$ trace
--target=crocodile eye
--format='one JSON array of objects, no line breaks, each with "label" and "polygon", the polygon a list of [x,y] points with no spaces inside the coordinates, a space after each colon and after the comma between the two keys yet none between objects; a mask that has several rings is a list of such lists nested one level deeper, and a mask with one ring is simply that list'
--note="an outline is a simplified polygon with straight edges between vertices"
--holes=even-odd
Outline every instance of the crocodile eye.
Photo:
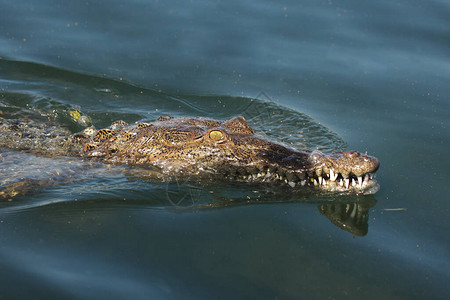
[{"label": "crocodile eye", "polygon": [[221,131],[216,130],[212,130],[209,134],[209,137],[213,140],[218,141],[222,139],[224,135],[223,134]]}]

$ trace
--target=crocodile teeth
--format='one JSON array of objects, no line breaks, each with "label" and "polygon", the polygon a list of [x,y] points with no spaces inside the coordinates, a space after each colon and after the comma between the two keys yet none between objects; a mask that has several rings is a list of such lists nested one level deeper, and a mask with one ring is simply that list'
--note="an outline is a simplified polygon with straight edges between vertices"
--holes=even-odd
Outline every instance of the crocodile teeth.
[{"label": "crocodile teeth", "polygon": [[358,176],[357,180],[358,178],[358,183],[359,187],[362,187],[363,181],[363,177],[362,176]]},{"label": "crocodile teeth", "polygon": [[367,174],[366,174],[364,178],[364,182],[367,184],[369,181],[370,176]]},{"label": "crocodile teeth", "polygon": [[355,187],[356,186],[356,182],[355,179],[352,178],[352,186]]},{"label": "crocodile teeth", "polygon": [[290,185],[293,189],[296,185],[296,183],[291,181],[289,181],[288,183],[289,187]]},{"label": "crocodile teeth", "polygon": [[337,176],[337,174],[335,174],[333,169],[330,169],[330,173],[329,177],[330,175],[330,180],[334,182],[336,180]]},{"label": "crocodile teeth", "polygon": [[348,189],[350,184],[350,180],[351,179],[347,178],[345,180],[345,185],[346,189]]},{"label": "crocodile teeth", "polygon": [[303,180],[300,182],[301,186],[305,186],[306,184],[306,180]]},{"label": "crocodile teeth", "polygon": [[322,180],[323,180],[322,176],[318,176],[318,181],[319,185],[322,185]]}]

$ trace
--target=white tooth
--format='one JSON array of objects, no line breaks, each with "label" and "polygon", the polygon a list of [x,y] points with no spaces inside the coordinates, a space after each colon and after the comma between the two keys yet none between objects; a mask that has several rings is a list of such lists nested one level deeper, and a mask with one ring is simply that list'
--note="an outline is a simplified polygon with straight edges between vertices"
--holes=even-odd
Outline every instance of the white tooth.
[{"label": "white tooth", "polygon": [[322,176],[318,176],[318,181],[321,186],[322,184],[322,178],[323,180]]},{"label": "white tooth", "polygon": [[286,179],[283,180],[285,181],[283,182],[288,183],[288,180]]},{"label": "white tooth", "polygon": [[364,182],[367,184],[369,181],[369,176],[367,173],[364,178]]},{"label": "white tooth", "polygon": [[322,185],[325,186],[326,186],[326,180],[327,179],[323,178]]},{"label": "white tooth", "polygon": [[352,178],[352,186],[355,187],[356,187],[356,182],[354,178]]},{"label": "white tooth", "polygon": [[289,186],[291,186],[293,189],[295,187],[296,183],[294,182],[288,182]]},{"label": "white tooth", "polygon": [[342,185],[343,187],[343,180],[341,178],[339,183],[341,187]]},{"label": "white tooth", "polygon": [[347,178],[345,180],[345,186],[347,190],[349,188],[350,180],[351,179]]},{"label": "white tooth", "polygon": [[267,178],[271,177],[271,174],[268,170],[265,176]]},{"label": "white tooth", "polygon": [[330,180],[334,182],[336,180],[334,170],[332,169],[330,169]]},{"label": "white tooth", "polygon": [[299,183],[301,183],[301,186],[305,186],[306,182],[306,180],[303,180]]},{"label": "white tooth", "polygon": [[374,174],[372,173],[369,174],[370,179],[373,179],[374,178]]},{"label": "white tooth", "polygon": [[358,176],[358,183],[359,187],[363,187],[362,186],[363,179],[362,176]]},{"label": "white tooth", "polygon": [[318,184],[317,180],[315,178],[314,180],[314,186],[317,186]]}]

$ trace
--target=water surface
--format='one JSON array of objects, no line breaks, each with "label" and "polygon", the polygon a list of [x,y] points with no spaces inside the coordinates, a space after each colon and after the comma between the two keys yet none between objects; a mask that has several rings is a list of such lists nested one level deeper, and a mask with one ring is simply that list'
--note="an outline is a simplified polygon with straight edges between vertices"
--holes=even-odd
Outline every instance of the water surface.
[{"label": "water surface", "polygon": [[[253,127],[265,135],[297,147],[318,148],[324,151],[354,149],[377,156],[382,163],[377,178],[382,189],[373,196],[324,197],[310,194],[253,192],[237,186],[192,186],[183,181],[169,184],[149,181],[125,167],[96,166],[70,176],[71,181],[64,180],[0,205],[0,296],[6,299],[51,298],[266,299],[447,299],[449,295],[449,238],[448,169],[450,93],[449,26],[450,5],[445,1],[381,1],[370,3],[351,1],[258,1],[127,1],[88,1],[82,2],[42,1],[1,1],[0,36],[0,112],[24,110],[64,123],[74,132],[83,127],[70,118],[69,110],[79,110],[100,128],[119,118],[131,122],[156,119],[159,115],[212,117],[218,119],[244,114]],[[336,227],[324,213],[328,209],[357,204],[367,210],[367,230],[362,236]],[[52,161],[2,149],[2,169],[12,159],[26,176],[44,176],[44,172],[68,167],[70,159]],[[222,198],[242,199],[249,196],[252,201],[235,201],[224,205]],[[0,180],[14,180],[2,170]]]}]

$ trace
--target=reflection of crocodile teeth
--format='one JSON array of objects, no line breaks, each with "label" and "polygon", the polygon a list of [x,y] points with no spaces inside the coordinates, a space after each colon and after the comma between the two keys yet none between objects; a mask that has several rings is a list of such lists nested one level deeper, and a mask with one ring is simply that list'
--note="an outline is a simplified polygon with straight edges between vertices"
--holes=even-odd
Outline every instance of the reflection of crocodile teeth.
[{"label": "reflection of crocodile teeth", "polygon": [[354,219],[357,212],[357,205],[355,205],[354,204],[353,209],[350,215],[351,218]]},{"label": "reflection of crocodile teeth", "polygon": [[350,204],[346,204],[345,209],[345,210],[346,215],[349,211],[350,209]]}]

